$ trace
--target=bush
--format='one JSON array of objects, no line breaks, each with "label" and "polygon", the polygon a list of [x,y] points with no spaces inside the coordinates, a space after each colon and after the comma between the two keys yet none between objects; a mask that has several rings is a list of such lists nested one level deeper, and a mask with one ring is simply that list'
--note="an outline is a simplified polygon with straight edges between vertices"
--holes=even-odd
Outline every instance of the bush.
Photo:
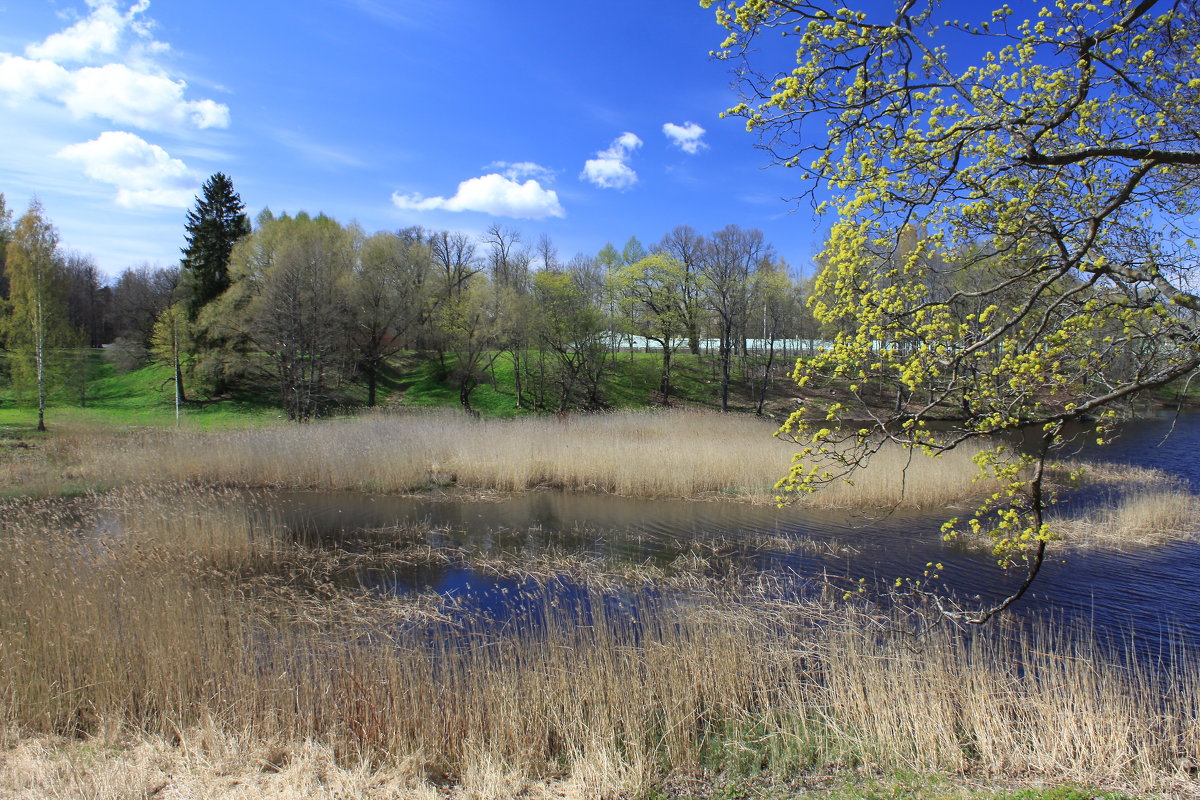
[{"label": "bush", "polygon": [[118,373],[127,373],[145,366],[148,362],[148,354],[146,348],[140,340],[126,337],[118,337],[115,341],[104,348],[103,353],[105,360],[112,364]]}]

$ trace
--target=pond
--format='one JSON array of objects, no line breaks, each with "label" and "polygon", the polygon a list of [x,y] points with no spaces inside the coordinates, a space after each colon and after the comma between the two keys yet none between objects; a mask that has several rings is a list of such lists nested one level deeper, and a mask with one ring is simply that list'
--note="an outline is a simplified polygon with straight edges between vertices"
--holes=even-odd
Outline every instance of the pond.
[{"label": "pond", "polygon": [[[938,529],[945,515],[902,512],[873,516],[853,512],[752,506],[733,503],[650,500],[546,491],[482,500],[330,493],[283,492],[258,497],[280,521],[331,542],[353,541],[361,532],[423,522],[437,531],[430,544],[485,559],[502,559],[511,567],[506,572],[480,571],[467,559],[450,559],[386,570],[359,570],[351,579],[375,591],[389,593],[433,592],[506,619],[525,585],[540,579],[529,573],[550,554],[580,557],[583,563],[651,567],[669,573],[682,567],[714,576],[735,572],[744,578],[767,577],[784,593],[809,592],[819,577],[849,582],[861,577],[873,582],[920,575],[927,561],[944,564],[942,589],[968,605],[982,605],[1005,596],[1021,576],[998,569],[987,551],[942,541]],[[1128,637],[1136,649],[1153,649],[1165,641],[1200,642],[1200,544],[1190,541],[1150,547],[1080,551],[1053,544],[1047,563],[1033,588],[1012,610],[1029,618],[1064,617],[1085,623],[1101,634]],[[1081,446],[1079,456],[1158,468],[1180,477],[1194,488],[1200,485],[1200,413],[1128,424],[1116,442],[1105,448]],[[572,579],[559,576],[551,583],[568,598],[572,593]],[[1077,497],[1074,506],[1087,506],[1087,497]]]}]

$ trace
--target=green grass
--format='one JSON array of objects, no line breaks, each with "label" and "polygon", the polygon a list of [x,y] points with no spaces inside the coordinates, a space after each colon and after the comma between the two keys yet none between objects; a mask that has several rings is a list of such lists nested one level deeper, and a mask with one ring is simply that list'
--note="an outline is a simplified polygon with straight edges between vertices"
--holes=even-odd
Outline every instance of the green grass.
[{"label": "green grass", "polygon": [[[661,353],[623,352],[615,355],[600,392],[608,406],[615,410],[642,408],[659,404],[661,400],[659,393]],[[395,377],[392,382],[394,396],[402,397],[401,404],[413,407],[458,407],[458,388],[445,376],[453,364],[453,358],[448,355],[444,368],[436,356],[423,357],[409,354],[397,360]],[[526,380],[523,409],[516,406],[516,385],[511,357],[501,353],[471,395],[472,406],[484,416],[506,418],[536,411],[538,386]],[[719,407],[720,380],[715,358],[678,352],[673,359],[671,404],[715,408]],[[736,410],[753,410],[754,404],[750,399],[750,387],[743,381],[731,381],[730,404]],[[543,410],[554,410],[554,395],[550,388]],[[529,357],[536,359],[538,354],[531,352]]]},{"label": "green grass", "polygon": [[[47,427],[61,426],[80,427],[126,427],[169,426],[175,423],[173,387],[169,367],[154,365],[124,373],[119,372],[96,351],[86,352],[85,366],[90,376],[82,398],[76,393],[59,392],[49,398],[46,414]],[[246,398],[210,403],[189,403],[183,410],[183,425],[207,429],[260,424],[277,419],[280,412],[264,402]],[[0,383],[0,445],[7,439],[22,438],[36,434],[36,407],[30,399],[16,397],[11,383]]]},{"label": "green grass", "polygon": [[[50,396],[46,416],[47,426],[92,427],[154,427],[175,425],[171,371],[159,364],[121,373],[96,350],[81,352],[80,368],[87,370],[88,379],[84,393],[60,391]],[[382,406],[459,408],[458,389],[448,375],[453,359],[447,356],[445,364],[434,354],[403,353],[395,358],[379,376],[378,403]],[[183,425],[205,429],[265,424],[283,417],[270,386],[262,386],[211,401],[190,395],[183,414]],[[540,407],[538,382],[525,378],[523,407],[518,408],[512,359],[501,353],[471,395],[471,405],[485,417],[507,418],[555,410],[554,389],[545,389]],[[616,353],[602,387],[602,395],[608,407],[617,411],[659,405],[660,353]],[[678,353],[674,359],[671,405],[708,408],[718,408],[720,383],[715,357]],[[3,357],[0,352],[0,446],[7,439],[35,436],[36,409],[30,398],[16,398]],[[366,406],[366,387],[360,382],[348,382],[339,387],[340,404],[331,417]],[[750,387],[743,381],[733,381],[729,400],[735,410],[753,410]]]}]

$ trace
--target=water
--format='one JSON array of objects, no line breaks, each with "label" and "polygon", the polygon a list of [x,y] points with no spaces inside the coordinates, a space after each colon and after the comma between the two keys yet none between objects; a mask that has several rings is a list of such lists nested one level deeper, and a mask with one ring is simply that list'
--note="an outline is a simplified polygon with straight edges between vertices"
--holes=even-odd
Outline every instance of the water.
[{"label": "water", "polygon": [[[997,568],[988,552],[942,541],[938,530],[945,516],[903,512],[877,517],[855,513],[750,506],[732,503],[670,501],[537,491],[493,500],[471,501],[339,493],[288,492],[269,495],[274,514],[290,525],[338,542],[353,540],[361,531],[424,522],[441,530],[428,543],[485,559],[504,559],[509,572],[474,570],[471,558],[356,573],[352,580],[375,591],[391,593],[435,592],[501,618],[509,617],[513,600],[538,579],[522,574],[521,566],[536,564],[549,553],[572,553],[600,566],[643,565],[670,571],[697,561],[707,574],[769,575],[786,592],[803,593],[820,577],[885,584],[897,577],[919,577],[928,561],[945,565],[940,589],[969,606],[982,606],[1006,597],[1022,576]],[[1052,544],[1047,562],[1030,592],[1012,610],[1033,620],[1050,615],[1084,621],[1101,633],[1128,636],[1130,631],[1150,649],[1168,636],[1200,644],[1200,543],[1182,542],[1127,550],[1074,550]],[[1132,423],[1110,447],[1081,446],[1079,455],[1163,469],[1195,487],[1200,485],[1200,413]],[[559,577],[551,585],[568,597],[572,594],[572,579]]]},{"label": "water", "polygon": [[[377,543],[406,543],[404,526],[417,527],[419,543],[446,557],[362,560],[333,577],[341,586],[394,595],[435,594],[503,621],[520,615],[519,597],[544,596],[546,588],[567,603],[577,600],[579,582],[600,573],[613,603],[621,603],[633,592],[672,592],[671,580],[655,583],[654,576],[680,573],[718,579],[729,575],[748,580],[766,576],[779,593],[800,595],[826,580],[850,586],[863,577],[869,586],[889,586],[895,578],[919,577],[929,561],[945,565],[937,589],[969,607],[985,607],[1009,595],[1021,578],[1021,572],[1000,570],[987,550],[941,541],[940,526],[947,515],[901,511],[885,514],[756,506],[729,502],[694,502],[546,491],[476,500],[432,496],[412,497],[343,492],[272,492],[246,492],[247,505],[310,540],[351,550]],[[1150,649],[1165,639],[1200,644],[1200,542],[1184,541],[1166,545],[1115,550],[1073,550],[1055,543],[1034,586],[1011,610],[1031,620],[1067,617],[1085,622],[1099,632],[1126,637],[1131,630]],[[1133,424],[1108,448],[1080,445],[1078,456],[1154,467],[1174,475],[1195,489],[1200,483],[1200,412]],[[621,582],[631,569],[651,578]],[[1070,507],[1087,507],[1092,497],[1076,497]],[[117,522],[102,517],[96,522],[107,530]]]}]

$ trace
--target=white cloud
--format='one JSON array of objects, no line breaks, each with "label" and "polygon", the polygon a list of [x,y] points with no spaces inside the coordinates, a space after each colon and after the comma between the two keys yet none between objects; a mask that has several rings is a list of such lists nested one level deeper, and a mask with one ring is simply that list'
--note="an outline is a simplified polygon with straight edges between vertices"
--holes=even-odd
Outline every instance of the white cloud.
[{"label": "white cloud", "polygon": [[701,140],[706,130],[695,123],[688,121],[681,126],[670,122],[664,124],[662,129],[664,134],[677,146],[685,152],[691,155],[708,146]]},{"label": "white cloud", "polygon": [[117,56],[127,32],[133,33],[137,38],[146,40],[146,49],[158,52],[167,46],[150,39],[148,23],[137,18],[149,8],[149,0],[139,0],[123,13],[114,0],[87,0],[92,12],[64,31],[52,34],[42,42],[29,45],[25,52],[30,58],[60,62],[92,63],[103,57]]},{"label": "white cloud", "polygon": [[140,207],[150,205],[177,207],[188,207],[200,186],[200,179],[181,160],[171,157],[163,148],[149,143],[132,133],[108,130],[92,141],[70,145],[59,151],[57,157],[82,164],[86,176],[117,187],[116,202],[124,207]]},{"label": "white cloud", "polygon": [[[139,18],[149,6],[148,0],[140,0],[123,11],[115,0],[88,0],[91,14],[70,27],[26,48],[25,57],[0,52],[0,98],[7,98],[11,105],[38,99],[61,105],[77,118],[98,117],[120,124],[158,130],[187,126],[198,128],[223,128],[229,125],[229,108],[210,99],[186,100],[187,83],[169,76],[166,71],[154,63],[154,56],[169,48],[150,37],[150,24]],[[75,63],[88,64],[75,69],[63,65]]]},{"label": "white cloud", "polygon": [[538,181],[531,179],[521,183],[497,173],[491,173],[461,182],[455,195],[449,198],[441,197],[424,197],[418,194],[404,195],[394,193],[392,198],[395,205],[401,209],[414,210],[476,211],[493,215],[524,219],[542,219],[548,217],[565,217],[565,211],[559,202],[556,191],[543,189]]},{"label": "white cloud", "polygon": [[554,177],[554,171],[530,161],[520,162],[508,162],[498,161],[489,165],[484,169],[497,171],[505,177],[513,181],[531,178],[540,182],[552,182]]},{"label": "white cloud", "polygon": [[633,133],[624,132],[606,149],[597,153],[597,157],[586,161],[580,177],[601,188],[612,188],[623,190],[632,187],[638,180],[637,174],[628,164],[634,150],[642,146],[642,140]]}]

